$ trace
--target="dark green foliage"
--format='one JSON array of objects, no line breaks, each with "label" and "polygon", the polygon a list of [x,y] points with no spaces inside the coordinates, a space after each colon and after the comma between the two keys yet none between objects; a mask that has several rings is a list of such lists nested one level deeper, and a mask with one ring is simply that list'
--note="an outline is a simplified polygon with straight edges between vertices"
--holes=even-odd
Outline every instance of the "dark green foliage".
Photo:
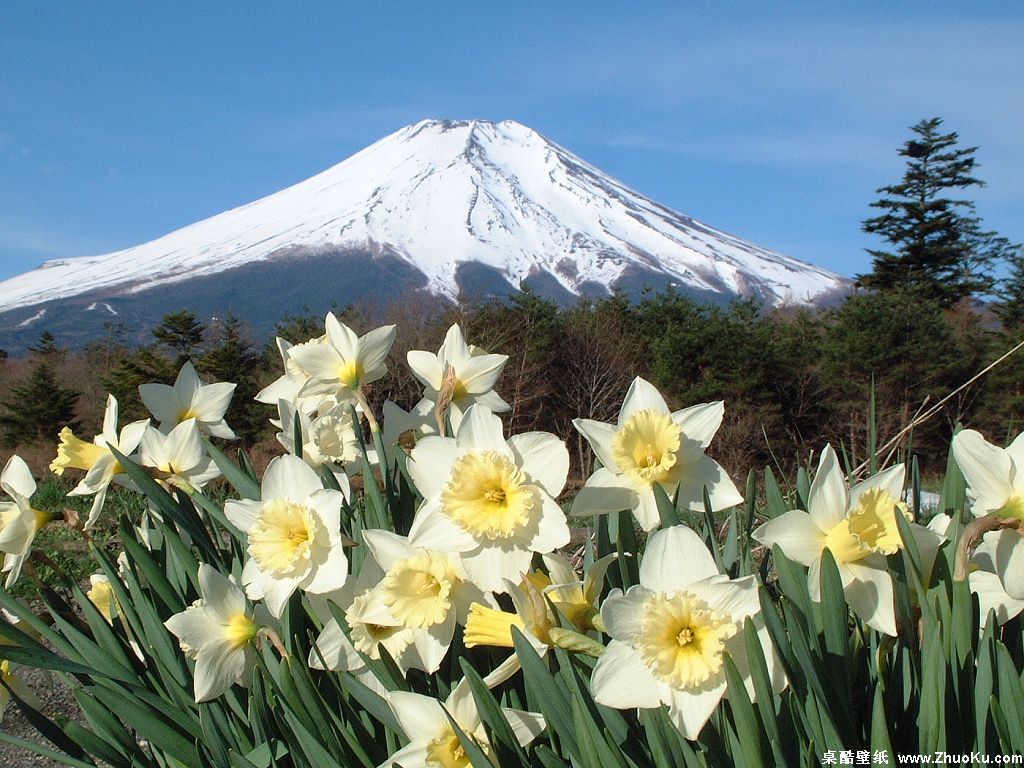
[{"label": "dark green foliage", "polygon": [[180,368],[187,360],[198,352],[203,340],[205,329],[204,325],[198,322],[195,313],[187,310],[183,310],[167,314],[160,325],[154,329],[152,333],[156,340],[175,356],[176,367]]},{"label": "dark green foliage", "polygon": [[915,137],[905,143],[899,154],[907,159],[907,167],[902,182],[877,189],[885,196],[870,205],[883,211],[880,215],[863,221],[864,232],[879,235],[891,246],[891,250],[869,250],[874,259],[872,272],[858,277],[864,287],[885,291],[901,289],[940,303],[943,307],[951,307],[961,300],[989,289],[992,284],[989,271],[994,260],[1005,257],[1012,247],[1007,240],[983,229],[971,201],[946,197],[947,192],[984,185],[974,174],[977,164],[974,154],[977,147],[959,148],[957,133],[940,133],[941,118],[932,118],[921,121],[912,127]]},{"label": "dark green foliage", "polygon": [[1007,245],[1007,254],[1004,259],[1009,269],[1009,274],[1000,283],[997,290],[998,300],[993,307],[1006,329],[1010,331],[1019,331],[1024,328],[1024,252],[1020,245],[1013,246]]},{"label": "dark green foliage", "polygon": [[232,382],[237,385],[226,418],[228,424],[239,437],[248,441],[254,440],[263,432],[269,418],[267,409],[252,401],[260,388],[257,377],[259,372],[258,365],[260,361],[240,320],[233,313],[229,313],[223,323],[216,331],[216,340],[198,362],[199,371],[218,381]]},{"label": "dark green foliage", "polygon": [[79,423],[75,417],[75,408],[80,393],[73,388],[64,386],[58,379],[51,361],[44,359],[37,363],[26,380],[12,388],[1,405],[6,413],[0,416],[0,429],[4,446],[12,447],[36,441],[53,441],[64,426],[77,427]]}]

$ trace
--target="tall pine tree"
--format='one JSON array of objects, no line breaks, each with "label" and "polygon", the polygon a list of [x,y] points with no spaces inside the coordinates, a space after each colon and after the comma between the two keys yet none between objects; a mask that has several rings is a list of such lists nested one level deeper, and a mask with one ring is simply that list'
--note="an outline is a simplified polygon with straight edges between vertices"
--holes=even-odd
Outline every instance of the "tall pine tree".
[{"label": "tall pine tree", "polygon": [[941,118],[930,118],[911,127],[915,137],[905,143],[899,154],[907,159],[906,171],[900,183],[880,188],[877,192],[886,196],[870,204],[884,213],[863,222],[863,231],[881,236],[892,246],[892,250],[868,250],[873,258],[873,272],[858,277],[859,285],[881,291],[906,290],[947,307],[991,287],[989,269],[994,260],[1004,255],[1008,241],[982,229],[972,201],[945,196],[951,191],[984,186],[983,182],[974,176],[977,165],[974,155],[976,147],[959,148],[957,133],[940,133]]}]

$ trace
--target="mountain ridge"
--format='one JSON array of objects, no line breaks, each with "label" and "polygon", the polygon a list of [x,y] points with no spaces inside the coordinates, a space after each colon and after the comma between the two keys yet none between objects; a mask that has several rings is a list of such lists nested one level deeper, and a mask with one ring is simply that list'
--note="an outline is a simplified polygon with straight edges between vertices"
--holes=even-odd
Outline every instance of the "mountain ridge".
[{"label": "mountain ridge", "polygon": [[189,225],[149,242],[109,254],[48,261],[39,268],[0,283],[0,332],[8,332],[46,307],[51,318],[61,313],[54,305],[105,302],[116,312],[117,303],[178,284],[183,294],[194,292],[200,281],[240,268],[277,263],[283,276],[296,258],[334,254],[349,260],[352,269],[371,268],[381,256],[400,262],[401,286],[453,299],[463,290],[458,275],[474,264],[492,276],[490,294],[501,295],[531,281],[543,283],[560,302],[634,285],[669,286],[710,299],[755,296],[769,304],[811,303],[844,291],[849,282],[835,274],[747,242],[648,199],[537,132],[515,122],[425,120],[403,128],[312,177],[270,195]]}]

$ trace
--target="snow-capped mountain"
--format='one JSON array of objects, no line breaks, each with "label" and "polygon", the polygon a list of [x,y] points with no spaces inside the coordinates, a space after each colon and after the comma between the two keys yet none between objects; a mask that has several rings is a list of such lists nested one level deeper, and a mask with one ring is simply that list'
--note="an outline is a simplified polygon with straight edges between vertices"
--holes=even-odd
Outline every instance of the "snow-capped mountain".
[{"label": "snow-capped mountain", "polygon": [[[657,288],[672,284],[685,291],[712,298],[755,295],[772,304],[809,303],[846,288],[842,277],[739,239],[651,201],[523,125],[514,122],[428,121],[405,127],[316,176],[257,201],[206,219],[144,244],[110,254],[53,261],[0,284],[0,329],[29,320],[43,322],[42,310],[71,299],[87,300],[93,316],[112,317],[121,301],[136,305],[144,298],[178,296],[179,305],[198,291],[215,301],[214,285],[231,286],[226,298],[238,303],[260,302],[258,292],[280,288],[266,283],[275,265],[288,265],[292,281],[313,283],[321,293],[325,274],[341,265],[375,288],[398,282],[453,299],[468,283],[485,281],[490,293],[506,293],[526,281],[562,298],[604,292],[617,286],[635,290],[647,283]],[[374,269],[382,269],[390,278],[374,279]],[[257,294],[247,295],[241,287],[248,284]]]}]

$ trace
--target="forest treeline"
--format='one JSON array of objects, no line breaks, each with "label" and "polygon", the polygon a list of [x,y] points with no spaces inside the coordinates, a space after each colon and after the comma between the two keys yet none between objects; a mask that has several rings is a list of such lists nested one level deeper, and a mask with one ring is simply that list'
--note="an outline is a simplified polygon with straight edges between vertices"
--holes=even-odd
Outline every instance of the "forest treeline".
[{"label": "forest treeline", "polygon": [[[568,439],[577,481],[590,472],[590,452],[571,426],[575,417],[614,421],[630,380],[639,374],[653,382],[676,408],[711,400],[725,400],[725,421],[710,451],[736,476],[769,464],[787,473],[827,442],[844,447],[853,465],[865,459],[873,417],[881,445],[1020,341],[1020,328],[1001,327],[975,305],[963,302],[952,308],[914,293],[859,291],[832,309],[793,308],[767,309],[751,299],[723,307],[700,304],[677,292],[649,294],[636,304],[618,295],[564,308],[527,291],[504,300],[483,304],[397,305],[387,310],[348,308],[335,314],[360,332],[386,322],[398,325],[387,377],[371,385],[370,400],[378,407],[389,398],[408,410],[418,401],[422,389],[405,364],[405,353],[413,348],[436,351],[451,323],[460,323],[470,344],[510,357],[496,390],[513,408],[505,415],[509,431],[548,430]],[[138,385],[150,381],[172,383],[182,363],[191,359],[203,378],[239,384],[227,418],[245,446],[264,458],[275,452],[274,408],[254,401],[252,396],[283,372],[275,339],[255,340],[234,317],[203,324],[189,311],[168,314],[145,347],[130,349],[121,341],[118,327],[83,351],[65,351],[58,340],[46,333],[27,357],[0,361],[0,437],[42,472],[51,457],[60,427],[70,423],[87,438],[99,431],[106,391],[120,401],[122,423],[147,416],[138,395]],[[1024,410],[1024,352],[1019,352],[950,398],[938,413],[897,442],[919,456],[924,472],[942,471],[950,434],[958,422],[976,428],[997,442],[1013,431]],[[323,334],[322,314],[284,317],[276,334],[294,343]]]}]

